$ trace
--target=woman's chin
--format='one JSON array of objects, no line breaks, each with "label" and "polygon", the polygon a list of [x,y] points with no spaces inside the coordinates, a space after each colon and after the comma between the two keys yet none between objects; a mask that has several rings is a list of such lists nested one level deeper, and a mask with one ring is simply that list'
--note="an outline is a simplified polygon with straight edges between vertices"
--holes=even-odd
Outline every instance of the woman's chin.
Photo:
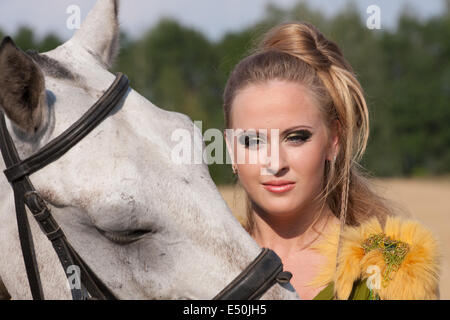
[{"label": "woman's chin", "polygon": [[270,216],[279,217],[287,217],[293,214],[298,211],[298,204],[297,206],[292,204],[293,203],[281,203],[280,201],[276,201],[272,203],[266,203],[261,206],[264,210],[264,212],[268,213]]}]

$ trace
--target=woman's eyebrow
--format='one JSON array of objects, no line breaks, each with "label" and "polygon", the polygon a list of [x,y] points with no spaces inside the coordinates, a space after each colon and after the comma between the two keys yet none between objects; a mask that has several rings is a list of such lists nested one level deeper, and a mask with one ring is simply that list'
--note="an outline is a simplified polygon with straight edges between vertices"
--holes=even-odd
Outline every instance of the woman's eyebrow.
[{"label": "woman's eyebrow", "polygon": [[281,135],[285,135],[288,132],[293,130],[302,128],[313,129],[313,127],[305,125],[299,125],[295,126],[288,128],[281,132]]},{"label": "woman's eyebrow", "polygon": [[[266,129],[245,129],[247,130],[243,130],[240,134],[238,134],[239,136],[242,135],[254,134],[259,135],[260,130],[264,130],[266,132],[270,132],[270,130]],[[281,132],[281,135],[285,135],[288,132],[293,130],[302,128],[313,129],[313,127],[305,125],[299,125],[291,127],[290,127],[286,129]]]},{"label": "woman's eyebrow", "polygon": [[259,135],[259,129],[247,129],[245,130],[241,130],[237,135],[237,136],[246,135]]}]

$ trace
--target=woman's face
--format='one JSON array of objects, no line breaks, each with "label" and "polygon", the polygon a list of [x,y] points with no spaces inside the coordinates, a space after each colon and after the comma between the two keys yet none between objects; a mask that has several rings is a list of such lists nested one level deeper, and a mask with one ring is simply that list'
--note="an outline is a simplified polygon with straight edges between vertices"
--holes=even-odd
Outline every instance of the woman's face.
[{"label": "woman's face", "polygon": [[[313,198],[320,193],[323,180],[325,159],[331,160],[337,150],[337,136],[329,136],[327,128],[316,102],[306,88],[298,83],[280,80],[272,80],[264,83],[248,85],[236,95],[231,112],[231,121],[234,134],[234,149],[227,140],[227,146],[236,166],[239,179],[242,185],[255,205],[268,214],[286,217],[297,214],[311,207]],[[278,158],[271,147],[278,140]],[[277,187],[269,184],[279,182],[285,185]],[[248,135],[239,135],[239,130],[248,131]],[[245,162],[243,157],[238,158],[238,152],[245,155]],[[271,129],[278,129],[278,135]],[[258,160],[250,163],[250,159]],[[227,134],[227,139],[232,138]]]}]

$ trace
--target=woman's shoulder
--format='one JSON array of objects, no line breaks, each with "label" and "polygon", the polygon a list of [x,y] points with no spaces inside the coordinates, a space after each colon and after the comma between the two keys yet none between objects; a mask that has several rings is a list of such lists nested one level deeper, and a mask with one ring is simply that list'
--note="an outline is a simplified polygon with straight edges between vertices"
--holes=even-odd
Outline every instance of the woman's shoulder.
[{"label": "woman's shoulder", "polygon": [[[374,217],[355,227],[345,227],[340,238],[340,231],[337,225],[312,248],[327,257],[327,261],[309,285],[321,286],[332,283],[334,296],[339,299],[350,299],[356,288],[360,290],[368,288],[369,292],[372,297],[384,299],[439,299],[439,291],[440,252],[437,239],[430,231],[417,221],[396,216],[389,216],[383,225]],[[336,251],[340,243],[339,253]]]}]

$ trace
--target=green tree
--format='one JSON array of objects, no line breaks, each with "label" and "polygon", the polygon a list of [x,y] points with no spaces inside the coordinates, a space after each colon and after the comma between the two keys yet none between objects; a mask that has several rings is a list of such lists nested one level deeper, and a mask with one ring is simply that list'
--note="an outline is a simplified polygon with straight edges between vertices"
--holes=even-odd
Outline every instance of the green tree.
[{"label": "green tree", "polygon": [[14,36],[14,41],[18,47],[25,51],[28,50],[32,49],[36,49],[38,47],[33,30],[25,26],[23,26],[19,28],[17,32]]},{"label": "green tree", "polygon": [[46,52],[54,49],[62,44],[62,43],[58,36],[57,36],[53,34],[49,34],[45,36],[42,41],[39,42],[36,49],[37,50],[40,52]]}]

